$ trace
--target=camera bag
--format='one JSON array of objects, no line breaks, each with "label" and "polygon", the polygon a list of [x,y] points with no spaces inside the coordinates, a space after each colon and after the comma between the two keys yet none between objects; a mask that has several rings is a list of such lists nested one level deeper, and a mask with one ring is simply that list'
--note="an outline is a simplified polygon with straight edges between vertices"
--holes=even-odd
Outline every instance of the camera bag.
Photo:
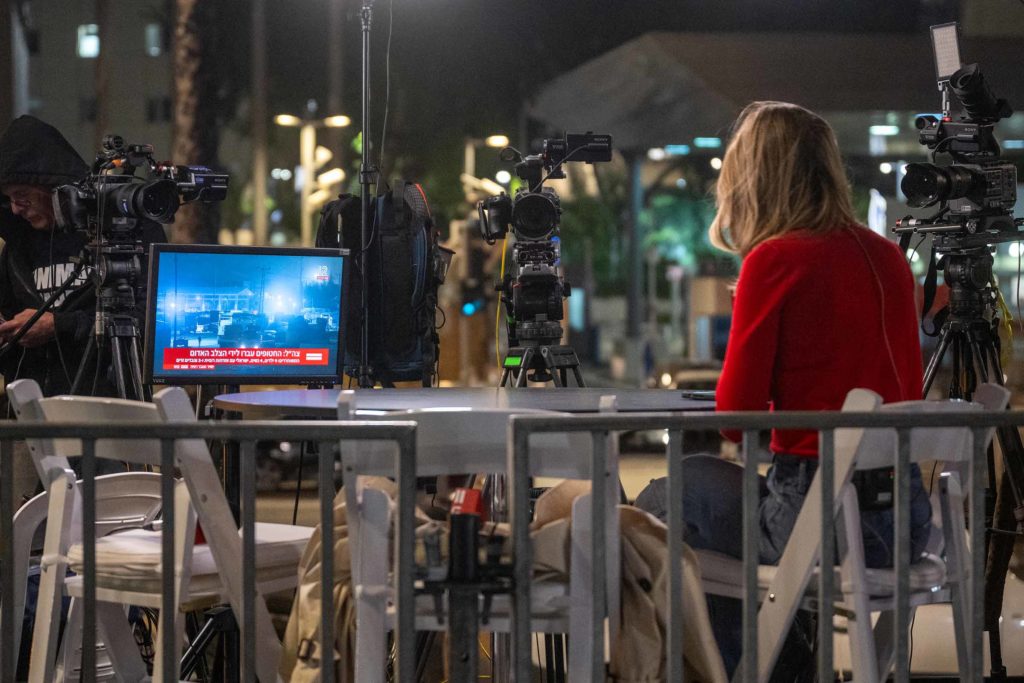
[{"label": "camera bag", "polygon": [[[398,180],[393,188],[386,188],[371,202],[367,273],[369,332],[369,361],[373,380],[387,387],[398,381],[420,381],[425,386],[432,386],[435,377],[439,350],[439,341],[435,321],[439,286],[443,283],[451,252],[438,244],[438,232],[434,227],[428,202],[420,184]],[[352,274],[347,292],[344,369],[350,377],[358,376],[361,342],[361,293],[364,279],[361,275],[361,205],[359,195],[343,194],[323,207],[315,243],[317,247],[338,248],[350,249]]]}]

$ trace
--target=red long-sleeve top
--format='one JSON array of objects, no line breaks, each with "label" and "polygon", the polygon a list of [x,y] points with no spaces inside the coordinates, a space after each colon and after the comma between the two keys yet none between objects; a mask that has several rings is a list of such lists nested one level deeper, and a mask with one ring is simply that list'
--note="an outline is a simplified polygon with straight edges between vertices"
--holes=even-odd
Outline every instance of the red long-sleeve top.
[{"label": "red long-sleeve top", "polygon": [[[923,371],[912,274],[897,245],[858,225],[822,233],[794,232],[758,245],[743,260],[735,295],[732,322],[723,371],[717,386],[716,399],[718,411],[767,410],[839,410],[850,389],[861,387],[878,392],[886,402],[920,398]],[[812,431],[773,431],[771,451],[815,457],[818,452],[817,433]],[[728,439],[739,440],[740,432],[725,432]]]}]

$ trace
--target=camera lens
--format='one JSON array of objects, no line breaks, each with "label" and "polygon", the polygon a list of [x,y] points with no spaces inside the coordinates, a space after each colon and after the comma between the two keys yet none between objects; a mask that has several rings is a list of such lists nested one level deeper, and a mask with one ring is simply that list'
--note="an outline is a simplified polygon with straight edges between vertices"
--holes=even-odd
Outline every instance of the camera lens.
[{"label": "camera lens", "polygon": [[975,187],[979,179],[973,171],[964,167],[955,165],[942,167],[926,163],[912,163],[907,165],[905,175],[901,183],[901,188],[910,207],[921,208],[931,206],[941,201],[966,197]]},{"label": "camera lens", "polygon": [[525,193],[517,196],[512,209],[512,223],[517,235],[520,239],[533,240],[542,240],[548,237],[557,226],[559,212],[557,206],[549,196],[539,193]]},{"label": "camera lens", "polygon": [[160,223],[171,223],[180,204],[177,187],[174,181],[166,179],[140,183],[132,183],[116,187],[108,191],[108,204],[118,216],[151,220]]}]

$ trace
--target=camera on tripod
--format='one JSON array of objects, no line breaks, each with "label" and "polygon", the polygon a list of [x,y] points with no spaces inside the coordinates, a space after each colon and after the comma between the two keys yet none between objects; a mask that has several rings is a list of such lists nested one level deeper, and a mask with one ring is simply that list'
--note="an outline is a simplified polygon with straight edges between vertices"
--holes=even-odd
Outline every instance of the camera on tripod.
[{"label": "camera on tripod", "polygon": [[[933,27],[938,85],[943,98],[942,116],[922,115],[915,120],[920,142],[929,149],[929,163],[908,163],[901,186],[909,207],[916,208],[939,207],[938,214],[926,219],[903,218],[896,223],[895,233],[934,233],[936,248],[941,251],[986,246],[997,243],[1022,239],[1018,222],[1011,213],[1016,202],[1017,171],[1015,165],[1000,158],[1000,148],[994,133],[995,123],[1013,114],[1010,104],[993,93],[977,64],[960,65],[955,23]],[[950,91],[957,96],[963,111],[958,121],[950,115]],[[935,163],[940,154],[946,155],[951,162],[943,165]]]},{"label": "camera on tripod", "polygon": [[[67,231],[80,230],[93,234],[115,234],[134,228],[137,220],[148,220],[163,224],[172,223],[181,203],[194,200],[221,201],[226,197],[229,175],[211,172],[207,167],[157,163],[154,159],[152,145],[127,144],[121,136],[107,135],[89,175],[79,182],[58,187],[53,191],[53,204],[57,227]],[[141,179],[134,174],[140,168],[149,176]]]},{"label": "camera on tripod", "polygon": [[[510,349],[504,367],[503,385],[510,368],[519,375],[521,369],[535,371],[534,380],[545,381],[551,380],[554,367],[572,368],[576,372],[577,382],[581,384],[575,352],[568,348],[564,360],[555,359],[542,366],[539,361],[565,352],[557,345],[562,336],[563,300],[571,295],[571,286],[560,274],[561,253],[558,234],[561,211],[560,199],[554,190],[543,186],[547,180],[564,178],[563,163],[570,162],[597,163],[611,161],[611,135],[587,134],[567,134],[564,138],[544,140],[541,154],[524,156],[512,147],[505,147],[498,156],[503,162],[515,162],[515,173],[524,183],[511,198],[505,193],[487,198],[478,204],[481,236],[491,245],[511,230],[516,239],[512,252],[512,267],[496,287],[506,310],[506,322]],[[541,348],[536,365],[532,365],[535,353],[524,354],[519,347]]]},{"label": "camera on tripod", "polygon": [[[172,223],[181,203],[194,200],[219,201],[226,197],[228,175],[215,173],[203,166],[185,166],[155,162],[152,145],[126,144],[121,136],[107,135],[88,176],[76,183],[60,186],[53,191],[52,200],[57,229],[84,233],[89,238],[76,262],[76,268],[51,298],[41,306],[26,328],[83,272],[88,272],[96,292],[95,325],[72,384],[71,393],[79,393],[89,361],[94,355],[97,373],[109,357],[115,389],[121,398],[145,399],[140,356],[140,337],[136,307],[143,271],[143,232],[145,223]],[[145,177],[135,175],[140,169]]]}]

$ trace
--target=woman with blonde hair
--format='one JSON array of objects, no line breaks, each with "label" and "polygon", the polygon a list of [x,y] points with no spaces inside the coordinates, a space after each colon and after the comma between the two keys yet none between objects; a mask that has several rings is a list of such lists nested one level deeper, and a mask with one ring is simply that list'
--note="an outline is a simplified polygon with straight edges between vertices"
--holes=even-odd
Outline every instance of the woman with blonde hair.
[{"label": "woman with blonde hair", "polygon": [[[839,410],[849,390],[862,386],[878,393],[888,402],[920,398],[923,371],[912,275],[898,245],[858,224],[853,215],[849,186],[833,130],[821,117],[795,104],[755,101],[741,112],[726,152],[716,190],[717,214],[709,231],[713,245],[742,257],[724,366],[716,391],[716,410]],[[637,505],[663,517],[668,494],[683,495],[688,544],[741,558],[741,467],[713,456],[693,456],[684,460],[683,492],[666,492],[665,480],[654,481],[637,497]],[[816,431],[775,430],[772,435],[773,464],[762,486],[760,562],[775,565],[781,556],[818,464],[818,441]],[[868,566],[893,565],[893,509],[866,510],[862,522]],[[740,608],[737,600],[709,599],[716,636],[730,676],[740,657]],[[930,506],[916,466],[912,478],[912,558],[923,552],[930,529]],[[738,441],[739,433],[726,433],[725,437]]]}]

